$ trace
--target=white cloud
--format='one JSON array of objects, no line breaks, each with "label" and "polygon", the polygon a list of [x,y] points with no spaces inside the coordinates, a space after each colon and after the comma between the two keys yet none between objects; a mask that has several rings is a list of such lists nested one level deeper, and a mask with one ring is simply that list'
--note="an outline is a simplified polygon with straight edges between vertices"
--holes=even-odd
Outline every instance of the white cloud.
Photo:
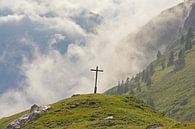
[{"label": "white cloud", "polygon": [[24,15],[7,15],[9,16],[4,16],[0,17],[0,24],[7,23],[7,22],[11,22],[12,24],[16,22],[18,22],[22,20],[23,17],[24,19]]},{"label": "white cloud", "polygon": [[[21,84],[18,89],[13,89],[3,93],[0,97],[0,117],[6,116],[25,109],[33,103],[44,104],[50,103],[71,95],[74,93],[88,93],[93,91],[93,84],[94,74],[88,70],[98,64],[105,72],[99,76],[99,91],[103,91],[108,88],[116,84],[118,80],[124,78],[127,74],[132,75],[139,71],[143,66],[142,61],[145,62],[143,53],[137,50],[133,43],[126,42],[125,39],[130,32],[135,32],[150,19],[164,9],[170,7],[182,0],[166,0],[162,1],[148,0],[98,0],[94,1],[90,0],[63,0],[59,1],[53,0],[1,0],[0,5],[0,10],[5,11],[3,16],[0,15],[0,26],[12,21],[16,21],[20,23],[24,18],[28,19],[27,23],[23,21],[22,23],[28,24],[32,24],[31,28],[25,28],[25,32],[20,41],[23,43],[30,42],[35,50],[33,54],[33,60],[24,59],[23,64],[21,68],[25,76],[27,77],[26,82]],[[87,33],[70,18],[79,14],[85,10],[95,12],[103,16],[105,21],[97,28],[96,33]],[[72,39],[68,46],[65,54],[62,54],[51,46],[62,42],[68,38]],[[43,44],[43,41],[38,42],[33,33],[38,33],[47,43],[49,49],[46,54],[39,51],[39,45]],[[84,45],[82,40],[82,39],[84,39]],[[10,15],[5,15],[7,13]]]}]

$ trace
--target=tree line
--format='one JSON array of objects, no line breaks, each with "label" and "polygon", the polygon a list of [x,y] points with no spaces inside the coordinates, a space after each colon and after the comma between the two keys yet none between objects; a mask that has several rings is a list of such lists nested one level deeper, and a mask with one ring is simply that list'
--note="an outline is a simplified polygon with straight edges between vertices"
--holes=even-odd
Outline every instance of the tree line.
[{"label": "tree line", "polygon": [[[157,60],[148,65],[148,67],[138,74],[130,79],[128,76],[125,81],[123,80],[118,82],[118,85],[116,89],[117,94],[124,94],[128,93],[133,95],[134,94],[142,92],[141,83],[145,83],[145,84],[148,88],[148,92],[150,89],[151,84],[152,86],[152,76],[154,75],[155,71],[156,63],[163,70],[166,68],[173,66],[174,68],[174,70],[178,70],[182,69],[185,65],[185,52],[191,50],[193,45],[192,43],[193,35],[192,29],[190,28],[186,34],[181,35],[180,42],[180,48],[181,48],[178,52],[170,51],[167,56],[162,54],[161,51],[158,51],[156,56]],[[150,97],[147,97],[147,103],[152,106],[154,106],[154,103],[152,98],[151,95],[147,95]]]}]

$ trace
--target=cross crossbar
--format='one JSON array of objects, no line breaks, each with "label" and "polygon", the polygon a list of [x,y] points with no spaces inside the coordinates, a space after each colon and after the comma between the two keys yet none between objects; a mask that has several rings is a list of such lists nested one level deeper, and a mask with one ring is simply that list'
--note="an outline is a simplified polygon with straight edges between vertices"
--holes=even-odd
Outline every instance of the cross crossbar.
[{"label": "cross crossbar", "polygon": [[102,70],[91,69],[91,71],[95,71],[102,72],[104,71]]}]

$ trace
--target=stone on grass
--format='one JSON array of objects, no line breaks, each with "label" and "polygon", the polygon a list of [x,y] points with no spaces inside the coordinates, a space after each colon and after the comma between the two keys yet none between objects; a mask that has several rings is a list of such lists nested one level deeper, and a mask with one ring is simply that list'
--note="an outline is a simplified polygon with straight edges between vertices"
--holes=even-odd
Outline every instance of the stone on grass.
[{"label": "stone on grass", "polygon": [[163,125],[159,123],[155,123],[157,124],[152,124],[147,126],[146,129],[157,129],[161,127],[163,127]]},{"label": "stone on grass", "polygon": [[35,104],[32,106],[31,107],[30,113],[24,115],[8,124],[5,129],[19,129],[23,126],[34,120],[37,120],[35,119],[39,118],[40,115],[43,114],[48,111],[51,107],[50,105],[44,106],[38,106]]}]

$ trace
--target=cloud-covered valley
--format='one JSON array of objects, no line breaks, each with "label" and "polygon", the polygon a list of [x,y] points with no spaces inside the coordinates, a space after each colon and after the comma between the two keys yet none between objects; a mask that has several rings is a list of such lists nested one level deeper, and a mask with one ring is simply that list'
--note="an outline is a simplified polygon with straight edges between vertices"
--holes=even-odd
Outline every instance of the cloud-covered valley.
[{"label": "cloud-covered valley", "polygon": [[136,48],[136,43],[127,41],[128,34],[137,32],[140,28],[161,11],[182,1],[183,0],[166,0],[162,1],[148,0],[81,0],[63,0],[59,1],[51,0],[1,0],[0,3],[0,81],[0,118],[6,116],[10,115],[23,110],[35,103],[40,104],[48,104],[69,96],[75,93],[89,93],[93,91],[93,87],[94,73],[90,73],[89,69],[98,66],[106,71],[99,76],[99,92],[102,92],[118,83],[116,82],[128,76],[132,76],[143,68],[148,61],[145,57],[144,53]]}]

